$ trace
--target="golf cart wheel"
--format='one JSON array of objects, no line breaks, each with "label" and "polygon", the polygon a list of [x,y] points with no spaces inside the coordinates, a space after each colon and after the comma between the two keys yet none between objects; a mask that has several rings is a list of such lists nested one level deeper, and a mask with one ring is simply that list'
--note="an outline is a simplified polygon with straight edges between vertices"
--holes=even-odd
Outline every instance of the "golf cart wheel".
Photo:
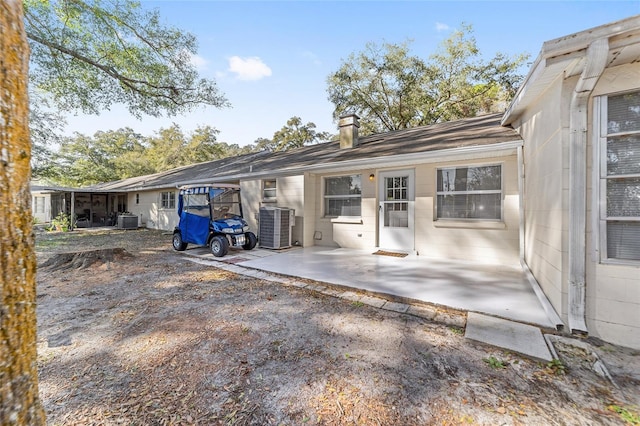
[{"label": "golf cart wheel", "polygon": [[252,232],[247,232],[245,235],[246,239],[246,243],[241,247],[246,250],[251,250],[255,247],[257,243],[257,239],[256,235]]},{"label": "golf cart wheel", "polygon": [[184,251],[187,247],[187,243],[182,240],[180,232],[175,232],[172,239],[172,243],[174,250],[179,251]]},{"label": "golf cart wheel", "polygon": [[210,242],[210,247],[212,254],[216,257],[222,257],[226,255],[228,251],[229,245],[228,241],[226,237],[220,236],[214,236]]}]

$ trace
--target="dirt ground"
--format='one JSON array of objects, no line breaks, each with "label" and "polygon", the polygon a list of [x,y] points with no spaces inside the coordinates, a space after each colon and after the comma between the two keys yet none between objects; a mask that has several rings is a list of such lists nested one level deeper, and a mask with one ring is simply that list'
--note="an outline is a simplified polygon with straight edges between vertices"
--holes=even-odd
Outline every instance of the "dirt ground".
[{"label": "dirt ground", "polygon": [[[313,291],[237,275],[206,265],[196,264],[171,249],[171,236],[151,230],[37,233],[38,271],[38,353],[40,392],[50,425],[428,425],[432,424],[561,425],[640,424],[640,353],[591,340],[587,350],[572,344],[575,339],[565,339],[556,345],[561,361],[545,364],[465,339],[463,329],[328,296]],[[593,371],[596,354],[606,364],[614,382]],[[66,254],[96,249],[95,256]]]}]

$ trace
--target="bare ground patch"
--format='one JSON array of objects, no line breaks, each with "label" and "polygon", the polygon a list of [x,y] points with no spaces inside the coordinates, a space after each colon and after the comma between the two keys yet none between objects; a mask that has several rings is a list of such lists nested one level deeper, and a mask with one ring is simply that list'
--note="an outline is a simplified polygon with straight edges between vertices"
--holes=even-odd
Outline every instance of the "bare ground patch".
[{"label": "bare ground patch", "polygon": [[[544,365],[501,350],[465,340],[459,329],[407,315],[385,311],[311,291],[236,275],[211,267],[192,263],[171,250],[170,236],[152,230],[63,234],[38,234],[40,268],[38,274],[38,303],[40,392],[51,425],[119,424],[284,425],[561,424],[625,424],[624,414],[637,416],[640,399],[639,353],[609,345],[593,346],[593,350],[604,360],[619,388],[593,371],[590,352],[562,346],[558,352],[566,364]],[[47,268],[44,263],[58,254],[121,248],[132,254],[86,265],[70,262]]]}]

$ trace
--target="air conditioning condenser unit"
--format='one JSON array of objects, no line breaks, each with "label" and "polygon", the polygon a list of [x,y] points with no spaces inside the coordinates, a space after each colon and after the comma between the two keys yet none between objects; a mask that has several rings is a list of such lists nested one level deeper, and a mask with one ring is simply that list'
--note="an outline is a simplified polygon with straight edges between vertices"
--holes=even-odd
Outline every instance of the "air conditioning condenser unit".
[{"label": "air conditioning condenser unit", "polygon": [[278,249],[291,247],[291,229],[294,224],[295,218],[295,210],[282,207],[261,207],[259,211],[259,225],[258,234],[259,246],[265,248]]}]

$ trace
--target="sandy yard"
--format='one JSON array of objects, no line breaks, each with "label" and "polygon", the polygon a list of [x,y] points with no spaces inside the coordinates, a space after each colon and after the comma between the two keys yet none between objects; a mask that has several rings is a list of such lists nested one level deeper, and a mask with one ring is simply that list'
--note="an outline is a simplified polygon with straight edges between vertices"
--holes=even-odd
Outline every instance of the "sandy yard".
[{"label": "sandy yard", "polygon": [[[589,339],[588,351],[565,339],[556,348],[562,360],[546,364],[464,339],[462,328],[335,298],[306,289],[236,275],[208,265],[196,264],[171,249],[171,236],[151,230],[37,233],[38,271],[38,359],[41,396],[50,425],[425,425],[429,424],[558,425],[640,424],[640,353]],[[592,371],[596,356],[606,364],[614,382]],[[100,248],[100,252],[73,254]]]}]

